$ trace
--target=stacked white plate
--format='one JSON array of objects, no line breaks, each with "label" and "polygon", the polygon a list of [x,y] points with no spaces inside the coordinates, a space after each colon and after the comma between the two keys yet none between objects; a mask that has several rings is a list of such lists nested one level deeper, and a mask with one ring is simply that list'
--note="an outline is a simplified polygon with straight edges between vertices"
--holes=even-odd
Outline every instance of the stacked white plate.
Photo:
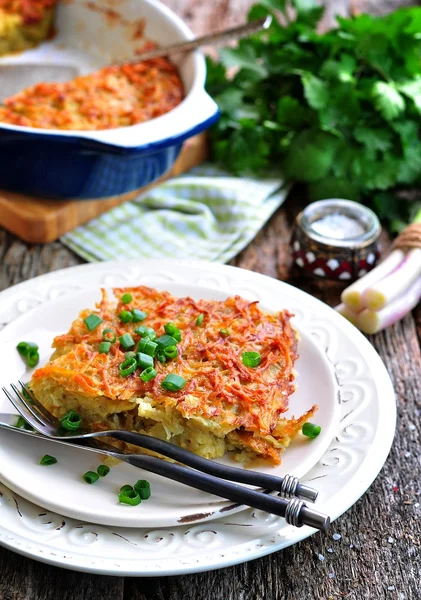
[{"label": "stacked white plate", "polygon": [[[175,295],[221,300],[234,293],[258,302],[263,310],[276,311],[285,308],[295,314],[294,324],[300,333],[297,390],[291,398],[289,415],[299,415],[316,403],[320,407],[313,420],[322,426],[322,433],[314,440],[298,438],[285,453],[281,467],[265,470],[274,474],[295,474],[305,483],[320,490],[315,508],[335,519],[345,512],[365,491],[379,472],[389,452],[395,429],[396,410],[393,389],[385,367],[376,352],[362,334],[332,309],[296,288],[262,275],[232,267],[202,262],[136,260],[86,265],[67,269],[36,278],[0,293],[0,321],[4,326],[0,333],[1,385],[31,378],[14,347],[20,340],[35,341],[40,347],[41,364],[49,359],[53,336],[66,331],[81,309],[91,306],[100,299],[100,287],[144,285],[167,290]],[[232,503],[142,471],[126,464],[115,465],[107,477],[89,487],[80,476],[100,464],[93,453],[23,436],[12,432],[0,431],[0,544],[27,556],[69,569],[114,575],[149,576],[190,573],[223,567],[253,559],[294,544],[316,531],[308,527],[294,528],[275,516],[242,507],[232,507]],[[121,485],[145,478],[151,483],[152,498],[135,508],[118,504],[117,494]],[[59,461],[51,467],[41,467],[38,460],[45,454],[54,455]],[[14,413],[10,404],[1,397],[0,413]]]}]

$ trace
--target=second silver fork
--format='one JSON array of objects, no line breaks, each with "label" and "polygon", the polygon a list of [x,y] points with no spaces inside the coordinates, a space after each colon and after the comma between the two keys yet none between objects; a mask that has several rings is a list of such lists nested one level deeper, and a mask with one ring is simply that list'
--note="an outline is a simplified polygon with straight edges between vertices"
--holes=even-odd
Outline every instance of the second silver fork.
[{"label": "second silver fork", "polygon": [[3,392],[19,413],[34,429],[46,437],[53,439],[79,442],[104,437],[110,437],[149,450],[210,475],[223,479],[255,486],[264,489],[276,491],[283,498],[291,498],[295,497],[313,502],[317,499],[318,491],[299,482],[298,478],[292,475],[281,477],[255,471],[227,466],[199,456],[172,443],[139,433],[122,430],[111,430],[99,432],[80,430],[76,433],[67,432],[62,429],[58,420],[41,404],[24,383],[19,381],[22,391],[13,383],[11,387],[15,395],[11,394],[4,386]]}]

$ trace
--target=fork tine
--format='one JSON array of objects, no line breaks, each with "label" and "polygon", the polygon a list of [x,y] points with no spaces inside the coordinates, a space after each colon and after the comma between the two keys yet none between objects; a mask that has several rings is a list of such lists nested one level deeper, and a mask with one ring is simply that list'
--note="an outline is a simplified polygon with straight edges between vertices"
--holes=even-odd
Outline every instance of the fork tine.
[{"label": "fork tine", "polygon": [[26,407],[25,405],[15,398],[13,396],[4,386],[2,389],[5,395],[21,416],[36,430],[43,433],[45,429],[44,425],[36,418],[33,415]]},{"label": "fork tine", "polygon": [[60,427],[60,423],[58,419],[39,402],[31,390],[20,380],[18,380],[19,385],[21,386],[23,391],[28,395],[32,403],[41,414],[44,418],[43,422],[47,421],[48,424],[53,425],[58,428]]},{"label": "fork tine", "polygon": [[11,383],[10,386],[17,397],[17,401],[15,397],[14,405],[20,403],[23,405],[27,412],[29,412],[41,425],[45,424],[41,417],[28,401],[25,397],[20,391],[15,384]]}]

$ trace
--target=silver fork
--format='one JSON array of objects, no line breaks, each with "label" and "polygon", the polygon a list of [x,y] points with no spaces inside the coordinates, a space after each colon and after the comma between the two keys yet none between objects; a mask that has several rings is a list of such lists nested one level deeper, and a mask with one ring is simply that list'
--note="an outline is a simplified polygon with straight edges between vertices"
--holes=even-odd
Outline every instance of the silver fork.
[{"label": "silver fork", "polygon": [[[287,484],[287,489],[282,490],[283,496],[288,492],[301,490],[315,498],[317,491],[297,483],[296,478],[280,477],[243,470],[219,464],[196,455],[167,442],[141,434],[121,430],[98,432],[82,432],[75,434],[61,430],[59,421],[45,409],[23,383],[19,381],[23,392],[27,394],[30,401],[25,398],[16,385],[10,384],[15,396],[3,387],[3,392],[19,413],[34,429],[48,439],[73,445],[71,442],[88,442],[100,437],[108,436],[140,446],[194,467],[198,471],[151,456],[118,452],[112,450],[95,448],[96,452],[115,457],[132,465],[229,500],[284,517],[287,522],[298,527],[305,524],[318,529],[326,530],[330,523],[329,517],[310,508],[301,500],[297,498],[273,497],[261,491],[250,490],[231,481],[246,483],[278,491]],[[0,424],[1,427],[14,430],[29,435],[34,435],[27,431]]]},{"label": "silver fork", "polygon": [[76,433],[68,432],[62,429],[58,419],[51,414],[37,399],[25,384],[19,381],[23,393],[21,393],[15,384],[10,384],[16,396],[15,398],[4,386],[3,391],[9,400],[24,419],[28,421],[35,430],[47,437],[69,441],[88,440],[93,438],[110,437],[126,442],[157,453],[213,476],[278,492],[282,498],[291,498],[295,496],[304,500],[313,502],[317,499],[318,491],[300,483],[297,477],[288,474],[283,477],[275,476],[246,469],[241,469],[220,464],[211,460],[201,457],[172,443],[139,433],[122,430],[111,430],[96,432],[80,429]]}]

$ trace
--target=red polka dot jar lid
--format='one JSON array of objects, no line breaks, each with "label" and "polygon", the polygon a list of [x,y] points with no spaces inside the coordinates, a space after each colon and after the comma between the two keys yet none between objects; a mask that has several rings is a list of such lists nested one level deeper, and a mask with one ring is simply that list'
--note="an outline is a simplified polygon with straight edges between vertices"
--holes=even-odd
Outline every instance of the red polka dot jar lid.
[{"label": "red polka dot jar lid", "polygon": [[297,216],[295,229],[291,241],[291,250],[295,264],[309,275],[322,278],[349,281],[361,277],[375,266],[380,256],[379,238],[381,231],[381,225],[374,212],[361,204],[346,199],[328,199],[318,201],[310,204]]}]

